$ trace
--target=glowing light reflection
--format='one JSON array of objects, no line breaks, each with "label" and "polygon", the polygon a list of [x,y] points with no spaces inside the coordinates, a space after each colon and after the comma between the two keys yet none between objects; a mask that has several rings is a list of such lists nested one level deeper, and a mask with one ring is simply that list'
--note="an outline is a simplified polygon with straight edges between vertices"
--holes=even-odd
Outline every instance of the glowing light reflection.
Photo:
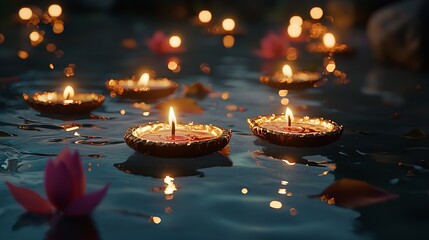
[{"label": "glowing light reflection", "polygon": [[230,35],[225,35],[227,36],[224,36],[223,40],[223,44],[225,48],[231,48],[233,47],[235,43],[235,39],[234,36]]},{"label": "glowing light reflection", "polygon": [[271,201],[270,203],[270,207],[274,209],[278,209],[282,208],[282,203],[278,201]]},{"label": "glowing light reflection", "polygon": [[176,185],[174,183],[174,178],[170,177],[171,176],[166,176],[164,179],[164,183],[167,185],[164,190],[164,194],[169,195],[173,194],[176,190],[177,191]]}]

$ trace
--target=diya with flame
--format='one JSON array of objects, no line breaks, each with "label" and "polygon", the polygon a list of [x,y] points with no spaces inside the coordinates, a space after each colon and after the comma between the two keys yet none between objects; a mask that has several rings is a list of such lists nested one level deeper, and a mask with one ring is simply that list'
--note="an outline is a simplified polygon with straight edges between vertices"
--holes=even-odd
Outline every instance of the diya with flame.
[{"label": "diya with flame", "polygon": [[248,122],[250,130],[257,136],[270,142],[279,145],[298,147],[315,147],[329,144],[337,140],[341,135],[343,131],[343,126],[333,121],[320,118],[311,118],[307,116],[303,117],[295,117],[290,109],[288,107],[284,114],[279,115],[273,114],[271,115],[259,116],[253,119],[249,118]]},{"label": "diya with flame", "polygon": [[323,36],[323,42],[311,43],[307,45],[307,50],[312,53],[333,54],[333,53],[338,54],[346,55],[355,53],[354,52],[352,48],[345,44],[337,43],[335,37],[332,33],[325,33]]},{"label": "diya with flame", "polygon": [[186,124],[182,123],[177,123],[173,108],[170,106],[169,118],[169,122],[160,122],[148,123],[129,127],[124,134],[124,139],[128,146],[139,152],[160,157],[196,157],[212,153],[223,149],[228,144],[231,137],[231,130],[227,130],[213,125],[190,123]]},{"label": "diya with flame", "polygon": [[118,80],[112,79],[106,82],[106,86],[108,90],[110,90],[113,95],[118,95],[122,97],[127,98],[144,101],[151,101],[168,96],[172,94],[176,91],[178,87],[177,83],[166,78],[156,79],[151,79],[149,73],[143,73],[138,81],[131,79]]},{"label": "diya with flame", "polygon": [[50,114],[73,115],[86,114],[90,112],[100,106],[104,101],[105,97],[104,95],[91,92],[92,93],[75,93],[74,89],[70,86],[68,86],[64,89],[63,93],[59,92],[37,92],[30,96],[23,92],[23,97],[29,106],[38,111],[42,113]]},{"label": "diya with flame", "polygon": [[279,89],[296,90],[310,88],[314,87],[315,83],[319,81],[322,77],[321,73],[315,72],[303,71],[294,73],[289,65],[285,64],[282,68],[281,72],[278,71],[271,75],[266,74],[262,74],[259,79],[261,83],[265,84],[274,88]]}]

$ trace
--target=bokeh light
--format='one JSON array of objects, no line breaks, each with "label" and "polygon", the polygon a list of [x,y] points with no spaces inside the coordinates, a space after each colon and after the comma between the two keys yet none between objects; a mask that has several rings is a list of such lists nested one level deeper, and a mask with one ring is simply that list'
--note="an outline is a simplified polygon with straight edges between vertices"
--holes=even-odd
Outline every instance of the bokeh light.
[{"label": "bokeh light", "polygon": [[56,4],[53,4],[49,6],[48,11],[49,15],[53,17],[59,17],[62,13],[62,9],[60,5]]},{"label": "bokeh light", "polygon": [[310,11],[310,15],[312,19],[318,20],[318,19],[322,18],[323,14],[323,12],[322,8],[318,7],[313,7]]},{"label": "bokeh light", "polygon": [[336,42],[334,35],[331,33],[326,33],[323,37],[323,43],[324,43],[326,47],[331,48],[335,46]]},{"label": "bokeh light", "polygon": [[222,24],[222,28],[226,31],[232,31],[235,27],[235,22],[234,20],[230,18],[227,18],[223,20]]},{"label": "bokeh light", "polygon": [[0,33],[0,44],[2,44],[5,40],[5,36],[4,35]]},{"label": "bokeh light", "polygon": [[46,50],[49,52],[54,52],[56,49],[56,45],[52,43],[48,43],[46,46]]},{"label": "bokeh light", "polygon": [[23,50],[19,50],[17,54],[19,58],[23,59],[27,59],[29,56],[28,52],[27,52]]},{"label": "bokeh light", "polygon": [[289,25],[287,29],[288,35],[292,38],[297,38],[301,35],[302,31],[302,27],[300,25],[292,24],[290,25]]},{"label": "bokeh light", "polygon": [[336,65],[334,61],[332,60],[331,60],[327,63],[326,68],[327,72],[334,72],[335,68],[336,70]]},{"label": "bokeh light", "polygon": [[303,19],[299,16],[292,16],[290,19],[290,25],[296,25],[301,26],[303,23]]},{"label": "bokeh light", "polygon": [[58,20],[54,22],[52,29],[54,33],[59,34],[63,32],[64,30],[64,25],[63,21]]},{"label": "bokeh light", "polygon": [[211,21],[212,17],[212,15],[210,11],[206,10],[202,10],[201,12],[200,10],[199,16],[199,20],[203,23],[207,23]]},{"label": "bokeh light", "polygon": [[169,61],[167,66],[169,70],[173,71],[177,69],[178,65],[178,63],[176,61],[172,60],[170,61]]},{"label": "bokeh light", "polygon": [[18,15],[19,13],[19,17],[23,20],[28,20],[32,17],[32,13],[33,14],[31,9],[27,7],[24,7],[20,9]]},{"label": "bokeh light", "polygon": [[40,37],[41,37],[39,33],[36,31],[34,31],[30,33],[29,37],[31,41],[35,42],[39,41]]},{"label": "bokeh light", "polygon": [[181,38],[178,36],[171,36],[169,40],[169,42],[170,46],[174,48],[178,48],[181,44]]}]

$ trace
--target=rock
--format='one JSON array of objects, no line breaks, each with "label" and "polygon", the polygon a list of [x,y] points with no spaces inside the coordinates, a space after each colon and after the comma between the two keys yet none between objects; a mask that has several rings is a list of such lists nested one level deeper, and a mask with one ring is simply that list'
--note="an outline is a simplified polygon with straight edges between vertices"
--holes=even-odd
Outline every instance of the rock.
[{"label": "rock", "polygon": [[415,70],[421,69],[427,66],[428,62],[424,58],[429,56],[428,47],[427,21],[429,10],[429,2],[422,0],[412,0],[410,1],[405,1],[393,4],[381,9],[373,14],[369,20],[367,30],[368,38],[374,54],[377,59],[383,62],[399,65]]}]

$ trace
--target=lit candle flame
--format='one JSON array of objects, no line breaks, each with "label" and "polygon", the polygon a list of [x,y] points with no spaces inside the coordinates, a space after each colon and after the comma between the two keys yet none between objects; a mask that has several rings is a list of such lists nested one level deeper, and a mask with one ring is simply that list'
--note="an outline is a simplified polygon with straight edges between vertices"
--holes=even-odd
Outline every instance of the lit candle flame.
[{"label": "lit candle flame", "polygon": [[334,47],[336,43],[335,36],[331,33],[326,33],[323,37],[323,41],[324,45],[328,48],[330,48]]},{"label": "lit candle flame", "polygon": [[235,27],[235,22],[234,20],[230,18],[227,18],[223,20],[222,24],[222,28],[226,31],[232,31]]},{"label": "lit candle flame", "polygon": [[67,86],[64,91],[63,94],[64,99],[69,100],[67,99],[73,98],[73,97],[75,94],[74,90],[71,86]]},{"label": "lit candle flame", "polygon": [[173,194],[173,193],[178,190],[177,189],[176,185],[174,183],[174,178],[170,177],[171,176],[166,176],[164,179],[164,183],[167,185],[164,190],[164,194],[169,195],[169,194]]},{"label": "lit candle flame", "polygon": [[138,82],[138,86],[139,85],[146,87],[148,86],[148,84],[150,76],[148,73],[143,73],[140,78]]},{"label": "lit candle flame", "polygon": [[210,11],[206,10],[202,10],[199,14],[199,20],[203,23],[207,23],[211,21],[212,17],[212,15]]},{"label": "lit candle flame", "polygon": [[290,110],[291,109],[287,107],[285,113],[285,118],[287,119],[288,125],[289,126],[291,126],[291,124],[294,120],[293,112]]},{"label": "lit candle flame", "polygon": [[285,76],[289,78],[292,77],[293,73],[291,67],[287,64],[286,64],[282,67],[282,71]]},{"label": "lit candle flame", "polygon": [[169,123],[171,130],[171,134],[174,139],[175,136],[175,129],[177,124],[175,115],[174,110],[172,106],[170,106],[169,115]]},{"label": "lit candle flame", "polygon": [[169,43],[172,48],[178,48],[181,44],[181,38],[178,36],[171,36],[169,40]]}]

